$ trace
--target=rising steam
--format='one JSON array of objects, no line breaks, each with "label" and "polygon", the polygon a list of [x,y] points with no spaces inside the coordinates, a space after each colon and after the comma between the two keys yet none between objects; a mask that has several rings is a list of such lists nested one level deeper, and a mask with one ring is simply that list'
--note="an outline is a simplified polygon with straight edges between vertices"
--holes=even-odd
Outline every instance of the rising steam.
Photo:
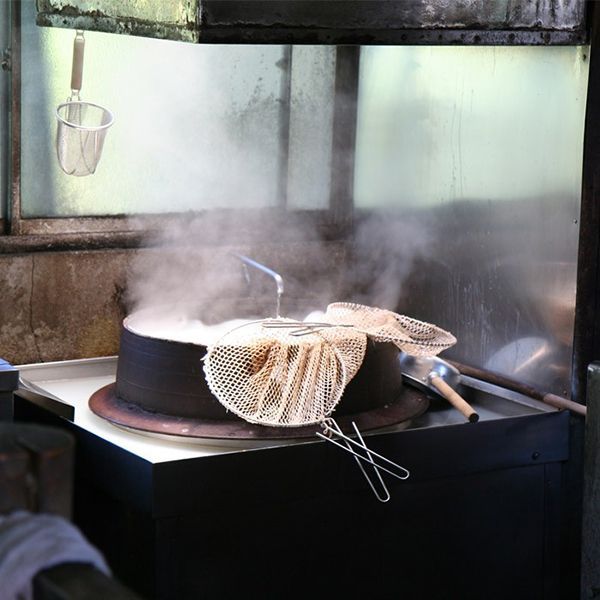
[{"label": "rising steam", "polygon": [[239,317],[272,317],[276,299],[275,282],[261,272],[244,269],[236,253],[246,254],[281,274],[285,283],[283,316],[301,317],[314,310],[324,310],[329,302],[352,301],[383,308],[396,309],[404,281],[410,273],[416,258],[423,255],[430,241],[430,235],[423,225],[407,219],[393,218],[389,215],[375,214],[362,220],[349,240],[342,242],[326,242],[317,240],[315,231],[305,225],[297,225],[292,236],[293,242],[277,241],[274,222],[263,220],[260,232],[255,232],[257,241],[249,244],[237,244],[241,224],[232,212],[228,217],[220,220],[217,232],[212,221],[210,228],[213,245],[207,243],[207,217],[183,218],[153,236],[152,247],[138,252],[129,272],[127,300],[131,312],[146,309],[168,312],[182,318],[215,321]]}]

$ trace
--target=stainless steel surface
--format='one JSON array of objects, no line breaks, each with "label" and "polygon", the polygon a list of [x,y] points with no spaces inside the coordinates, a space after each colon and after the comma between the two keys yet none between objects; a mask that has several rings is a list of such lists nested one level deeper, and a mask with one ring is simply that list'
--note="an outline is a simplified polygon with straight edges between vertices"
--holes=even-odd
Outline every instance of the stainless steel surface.
[{"label": "stainless steel surface", "polygon": [[[76,425],[153,463],[202,455],[212,455],[226,452],[250,450],[274,445],[273,443],[230,443],[227,447],[204,440],[177,439],[177,444],[172,436],[147,435],[118,428],[95,416],[88,408],[89,397],[100,388],[116,380],[117,357],[98,358],[23,365],[17,366],[21,375],[39,388],[73,407],[75,412],[74,421]],[[554,412],[553,408],[512,391],[467,377],[462,377],[459,391],[476,409],[482,421],[550,412]],[[445,402],[433,405],[427,412],[408,423],[404,423],[381,429],[368,435],[374,435],[411,428],[435,427],[463,423],[463,416]],[[274,444],[285,445],[291,442],[285,441]]]},{"label": "stainless steel surface", "polygon": [[427,231],[428,244],[405,279],[396,310],[424,321],[435,322],[455,335],[459,342],[444,354],[449,359],[498,372],[521,382],[545,389],[560,396],[568,394],[570,383],[575,303],[578,236],[579,192],[552,195],[518,202],[456,199],[427,209],[407,212],[415,228]]},{"label": "stainless steel surface", "polygon": [[[380,216],[370,233],[376,238],[380,257],[392,256],[388,269],[398,281],[399,294],[377,304],[441,326],[454,334],[459,342],[444,354],[448,359],[495,371],[562,396],[570,387],[580,207],[584,115],[588,67],[587,48],[403,48],[362,47],[355,187],[355,203],[363,208],[365,224]],[[554,110],[540,110],[540,93],[557,101]]]},{"label": "stainless steel surface", "polygon": [[526,396],[518,392],[499,387],[480,380],[462,375],[461,380],[465,387],[462,389],[477,390],[485,394],[492,394],[500,396],[504,399],[509,401],[517,405],[521,405],[525,409],[532,409],[536,412],[556,412],[555,408],[538,400]]},{"label": "stainless steel surface", "polygon": [[454,389],[460,384],[460,374],[458,370],[445,361],[436,357],[416,357],[400,351],[400,361],[401,369],[404,375],[414,381],[416,381],[427,389],[438,393],[436,389],[431,386],[431,378],[434,374],[440,377]]},{"label": "stainless steel surface", "polygon": [[73,406],[65,402],[47,390],[19,376],[19,390],[25,390],[33,393],[32,395],[28,395],[28,399],[35,404],[57,415],[72,421],[74,417],[74,410]]},{"label": "stainless steel surface", "polygon": [[474,423],[479,421],[479,415],[456,390],[460,383],[461,375],[455,367],[437,356],[414,356],[401,352],[399,358],[402,373],[404,378],[417,387],[441,396],[456,408],[468,421]]}]

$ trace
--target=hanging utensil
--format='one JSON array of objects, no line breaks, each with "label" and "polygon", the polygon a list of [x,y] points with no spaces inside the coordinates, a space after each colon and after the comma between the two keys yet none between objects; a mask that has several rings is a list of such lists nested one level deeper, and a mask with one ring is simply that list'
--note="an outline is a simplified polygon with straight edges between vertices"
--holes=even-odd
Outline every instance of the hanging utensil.
[{"label": "hanging utensil", "polygon": [[85,43],[83,31],[77,30],[73,48],[73,58],[71,78],[71,94],[65,103],[59,105],[56,112],[57,120],[56,150],[60,167],[67,175],[86,176],[94,173],[100,159],[107,131],[114,122],[114,117],[111,111],[103,107],[93,103],[81,101],[80,94],[82,86],[83,67]]},{"label": "hanging utensil", "polygon": [[425,391],[433,391],[443,397],[465,416],[469,422],[476,422],[480,419],[478,414],[454,389],[460,382],[460,372],[447,362],[437,357],[417,357],[401,352],[400,359],[401,371],[407,382]]}]

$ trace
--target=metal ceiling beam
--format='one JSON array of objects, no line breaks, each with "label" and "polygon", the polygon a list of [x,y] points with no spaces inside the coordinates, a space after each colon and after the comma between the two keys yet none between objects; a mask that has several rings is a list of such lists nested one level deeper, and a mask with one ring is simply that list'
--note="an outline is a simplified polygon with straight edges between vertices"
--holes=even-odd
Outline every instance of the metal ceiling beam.
[{"label": "metal ceiling beam", "polygon": [[394,44],[481,44],[524,45],[577,44],[586,43],[586,5],[584,0],[495,0],[464,2],[448,2],[444,0],[185,0],[166,2],[162,0],[134,0],[125,3],[118,0],[38,0],[38,25],[97,31],[200,43]]}]

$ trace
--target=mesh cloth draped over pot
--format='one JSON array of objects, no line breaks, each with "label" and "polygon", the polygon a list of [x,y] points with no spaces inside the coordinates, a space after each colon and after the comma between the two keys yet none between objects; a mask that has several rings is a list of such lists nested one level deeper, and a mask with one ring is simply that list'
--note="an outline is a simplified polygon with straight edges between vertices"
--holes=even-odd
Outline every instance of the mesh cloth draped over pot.
[{"label": "mesh cloth draped over pot", "polygon": [[321,422],[335,408],[346,386],[361,366],[366,348],[366,335],[348,328],[334,327],[301,336],[293,336],[293,330],[285,328],[265,328],[261,321],[232,330],[208,350],[204,365],[206,379],[211,391],[225,407],[249,422],[275,426],[295,426]]},{"label": "mesh cloth draped over pot", "polygon": [[456,343],[456,338],[450,333],[432,324],[420,321],[388,310],[366,306],[360,304],[339,302],[328,305],[324,321],[334,324],[352,325],[357,329],[376,341],[393,343],[403,352],[417,356],[434,356]]},{"label": "mesh cloth draped over pot", "polygon": [[435,326],[388,311],[350,303],[336,303],[329,306],[323,320],[324,327],[316,327],[300,336],[296,334],[304,325],[288,319],[280,319],[281,327],[273,326],[273,322],[259,321],[233,329],[208,349],[204,364],[204,370],[210,390],[226,408],[247,421],[263,425],[293,427],[319,423],[332,414],[340,400],[345,388],[361,366],[366,350],[367,336],[379,342],[392,342],[404,352],[421,355],[434,355],[455,343],[456,339],[449,333]]}]

